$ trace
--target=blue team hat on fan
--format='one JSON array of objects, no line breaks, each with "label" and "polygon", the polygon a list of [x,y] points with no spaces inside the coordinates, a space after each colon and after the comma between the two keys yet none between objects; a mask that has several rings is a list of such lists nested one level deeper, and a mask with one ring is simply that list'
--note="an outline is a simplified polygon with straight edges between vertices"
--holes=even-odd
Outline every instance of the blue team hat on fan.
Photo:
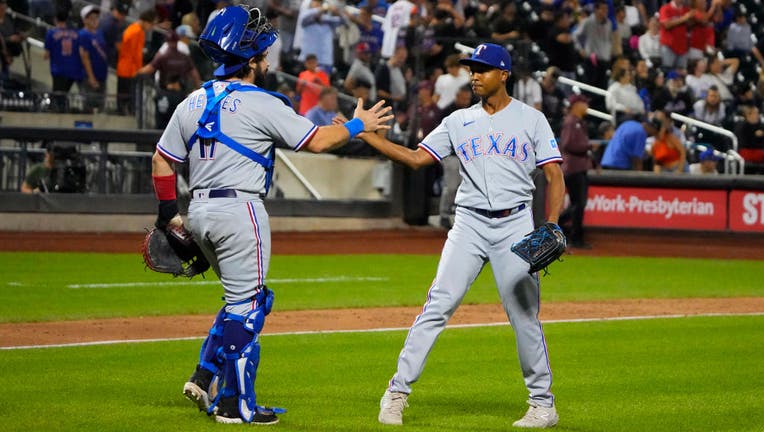
[{"label": "blue team hat on fan", "polygon": [[714,149],[712,148],[707,148],[706,150],[699,154],[699,160],[702,161],[708,160],[713,161],[717,161],[721,160],[721,158],[715,154]]},{"label": "blue team hat on fan", "polygon": [[485,43],[477,46],[473,52],[471,57],[469,58],[459,60],[460,63],[468,66],[471,64],[483,64],[501,70],[510,71],[512,62],[509,52],[503,47],[499,45],[490,43]]}]

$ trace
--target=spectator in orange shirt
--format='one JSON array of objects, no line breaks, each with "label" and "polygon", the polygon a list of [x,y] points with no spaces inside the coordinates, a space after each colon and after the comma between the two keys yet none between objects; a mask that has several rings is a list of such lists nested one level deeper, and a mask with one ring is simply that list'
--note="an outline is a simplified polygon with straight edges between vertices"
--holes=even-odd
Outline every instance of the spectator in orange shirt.
[{"label": "spectator in orange shirt", "polygon": [[318,60],[316,54],[308,54],[305,59],[304,63],[305,69],[299,74],[296,86],[296,91],[300,97],[299,114],[304,116],[307,112],[318,103],[319,98],[322,88],[330,85],[328,75],[322,70],[318,68]]},{"label": "spectator in orange shirt", "polygon": [[654,162],[652,170],[656,173],[666,172],[683,173],[685,170],[686,158],[686,150],[679,137],[674,134],[672,122],[668,116],[662,113],[656,111],[656,117],[652,120],[658,129],[654,142],[651,148],[651,153]]},{"label": "spectator in orange shirt", "polygon": [[153,8],[144,11],[139,15],[139,20],[128,26],[123,33],[121,46],[118,54],[117,67],[117,106],[119,111],[125,114],[134,114],[134,104],[133,97],[135,81],[135,77],[138,71],[143,65],[143,53],[146,37],[146,32],[151,31],[155,24],[157,19],[157,13]]}]

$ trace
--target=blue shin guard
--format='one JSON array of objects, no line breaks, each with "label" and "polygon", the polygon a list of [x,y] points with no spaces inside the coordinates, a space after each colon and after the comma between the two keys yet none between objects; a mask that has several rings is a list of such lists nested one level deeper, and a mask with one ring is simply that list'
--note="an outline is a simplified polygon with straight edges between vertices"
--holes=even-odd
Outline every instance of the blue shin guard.
[{"label": "blue shin guard", "polygon": [[[243,421],[248,423],[252,421],[258,410],[262,412],[266,409],[256,404],[255,382],[260,356],[259,335],[264,325],[265,317],[273,302],[273,296],[272,291],[266,289],[261,291],[256,298],[256,308],[246,315],[239,315],[226,312],[224,316],[220,341],[224,363],[222,370],[222,387],[209,410],[210,414],[214,410],[221,397],[238,397],[238,410]],[[269,410],[275,413],[282,413],[286,410],[277,408]]]},{"label": "blue shin guard", "polygon": [[240,392],[238,401],[239,411],[242,418],[247,423],[251,422],[256,411],[256,395],[254,386],[255,384],[256,374],[259,363],[260,351],[260,347],[256,337],[245,349],[241,354],[241,357],[235,360],[235,369],[237,376],[237,386]]},{"label": "blue shin guard", "polygon": [[200,350],[200,357],[199,364],[201,367],[210,371],[214,374],[218,375],[223,364],[223,353],[222,344],[223,328],[225,312],[224,306],[217,314],[207,337],[203,343]]}]

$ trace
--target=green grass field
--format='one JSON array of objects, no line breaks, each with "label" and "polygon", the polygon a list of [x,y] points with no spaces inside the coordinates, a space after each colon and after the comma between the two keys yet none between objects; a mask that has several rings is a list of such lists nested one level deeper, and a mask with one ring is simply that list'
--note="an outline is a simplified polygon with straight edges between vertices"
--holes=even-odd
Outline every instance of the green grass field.
[{"label": "green grass field", "polygon": [[[561,420],[556,431],[764,431],[761,394],[764,378],[761,374],[764,316],[746,316],[551,324],[545,325],[555,380],[553,387]],[[0,417],[5,431],[53,430],[82,431],[169,431],[226,430],[232,426],[216,425],[181,396],[181,387],[196,360],[197,341],[9,351],[0,351],[5,392],[0,393]],[[284,406],[288,411],[274,431],[347,431],[390,430],[376,423],[378,401],[392,372],[405,332],[391,332],[262,337],[263,357],[257,381],[260,402]],[[405,411],[406,431],[495,431],[511,429],[511,422],[524,413],[526,396],[514,350],[513,334],[507,326],[446,330],[431,354],[427,369],[409,399],[410,407]]]},{"label": "green grass field", "polygon": [[[189,282],[144,270],[141,258],[136,254],[0,253],[0,322],[29,321],[183,314],[213,314],[220,308],[219,297],[223,293],[212,272],[208,272],[207,279],[197,278]],[[663,298],[764,296],[764,286],[761,282],[764,261],[649,258],[629,258],[565,256],[565,261],[551,265],[551,276],[542,278],[542,298],[544,302],[632,298]],[[435,273],[438,257],[417,255],[361,255],[339,256],[273,256],[269,276],[269,286],[276,291],[276,310],[290,310],[383,306],[421,306]],[[486,268],[465,298],[465,303],[498,303],[498,298],[490,269]],[[87,284],[107,284],[94,287],[83,287]],[[111,286],[124,283],[145,285]]]},{"label": "green grass field", "polygon": [[[558,431],[764,431],[764,403],[760,392],[764,385],[764,315],[595,322],[557,323],[545,325],[554,376],[554,387],[561,419]],[[0,365],[4,385],[0,397],[0,428],[4,431],[168,431],[225,430],[233,427],[215,424],[181,396],[181,388],[196,362],[200,340],[0,351]],[[348,431],[391,430],[376,423],[379,399],[394,368],[406,331],[262,336],[263,355],[257,381],[259,402],[288,408],[274,431]],[[219,308],[220,288],[208,274],[207,284],[190,284],[144,271],[138,255],[0,253],[0,322],[14,322],[195,313],[212,314]],[[517,362],[512,331],[508,326],[446,330],[437,344],[405,411],[406,431],[506,431],[525,410],[526,394]],[[601,299],[764,296],[763,261],[577,257],[571,256],[551,267],[552,275],[541,280],[544,302]],[[302,310],[320,308],[421,305],[437,264],[437,256],[355,255],[351,256],[274,256],[271,266],[270,284],[277,292],[276,310]],[[498,303],[490,271],[483,272],[464,302]]]}]

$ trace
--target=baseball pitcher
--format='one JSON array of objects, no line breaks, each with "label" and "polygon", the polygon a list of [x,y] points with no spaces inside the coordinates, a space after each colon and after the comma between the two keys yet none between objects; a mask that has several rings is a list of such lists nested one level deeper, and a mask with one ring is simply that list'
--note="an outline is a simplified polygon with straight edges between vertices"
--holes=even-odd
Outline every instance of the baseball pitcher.
[{"label": "baseball pitcher", "polygon": [[[402,413],[414,383],[420,376],[433,345],[485,264],[490,261],[500,298],[515,333],[520,364],[529,396],[527,413],[513,426],[543,428],[557,425],[558,418],[551,389],[552,379],[546,343],[538,317],[540,296],[537,270],[548,262],[537,265],[532,261],[539,255],[559,255],[564,248],[564,237],[556,224],[563,201],[565,187],[560,164],[562,160],[555,137],[543,113],[507,95],[505,86],[511,70],[511,58],[506,49],[498,45],[486,43],[478,46],[470,58],[459,60],[470,67],[472,90],[482,99],[479,103],[452,113],[413,150],[396,145],[376,134],[361,134],[362,139],[391,159],[416,168],[437,162],[450,155],[458,156],[462,180],[455,199],[457,207],[455,221],[444,246],[434,281],[429,290],[423,312],[415,319],[398,358],[397,368],[381,400],[378,420],[385,424],[402,424]],[[527,241],[526,233],[534,232],[531,204],[534,186],[530,173],[539,166],[548,180],[549,221],[537,233],[538,240]],[[553,246],[541,253],[532,249],[539,244],[545,244],[548,239]]]}]

